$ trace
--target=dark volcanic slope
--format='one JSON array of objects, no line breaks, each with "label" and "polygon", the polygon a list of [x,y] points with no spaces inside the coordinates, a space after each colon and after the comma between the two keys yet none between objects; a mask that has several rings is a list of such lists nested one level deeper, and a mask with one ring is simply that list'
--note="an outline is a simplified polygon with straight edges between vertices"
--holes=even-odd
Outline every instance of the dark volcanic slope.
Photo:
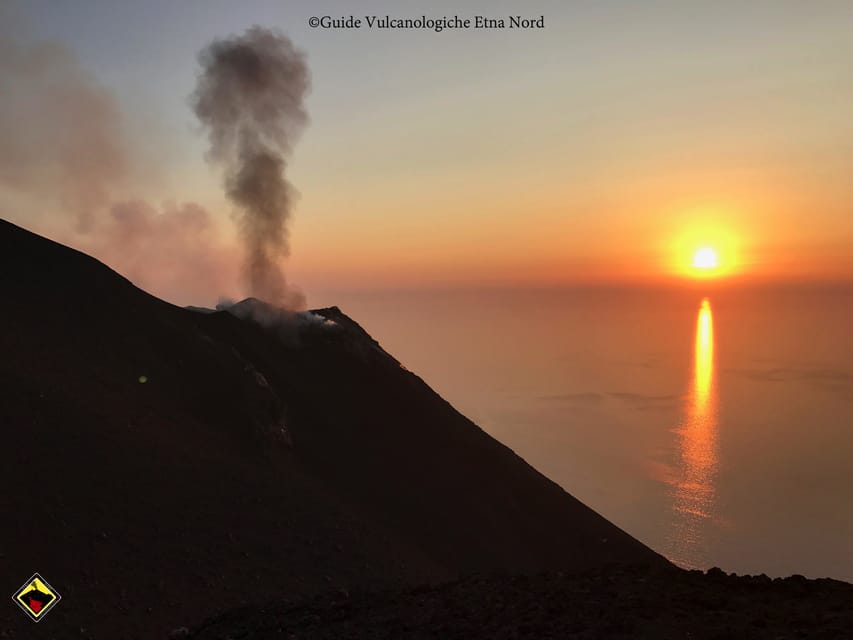
[{"label": "dark volcanic slope", "polygon": [[718,569],[707,573],[616,568],[579,574],[547,574],[531,576],[470,577],[450,584],[385,593],[325,596],[299,602],[280,602],[234,610],[200,625],[187,636],[192,640],[276,640],[280,638],[307,640],[550,640],[575,639],[722,640],[745,639],[792,640],[802,638],[837,640],[853,637],[853,585],[831,580],[807,580],[800,576],[783,579],[727,575]]},{"label": "dark volcanic slope", "polygon": [[282,343],[272,332],[226,313],[202,314],[178,308],[149,296],[94,259],[0,221],[0,281],[3,293],[0,372],[2,445],[0,506],[5,520],[0,532],[0,574],[10,594],[36,570],[61,592],[64,600],[36,627],[9,603],[0,609],[0,630],[22,637],[144,637],[198,621],[223,607],[338,589],[383,588],[449,578],[469,571],[579,569],[611,563],[666,565],[665,561],[561,490],[471,423],[378,347],[355,323],[335,308],[322,311],[338,328],[305,330],[299,345]]},{"label": "dark volcanic slope", "polygon": [[[608,562],[657,562],[660,558],[563,491],[451,407],[414,374],[405,370],[355,323],[335,307],[317,312],[336,323],[339,330],[317,330],[301,337],[302,348],[287,348],[256,331],[217,332],[260,370],[283,402],[297,456],[340,495],[344,495],[453,572],[501,568],[526,571],[557,567],[576,569]],[[224,318],[210,317],[211,328]]]}]

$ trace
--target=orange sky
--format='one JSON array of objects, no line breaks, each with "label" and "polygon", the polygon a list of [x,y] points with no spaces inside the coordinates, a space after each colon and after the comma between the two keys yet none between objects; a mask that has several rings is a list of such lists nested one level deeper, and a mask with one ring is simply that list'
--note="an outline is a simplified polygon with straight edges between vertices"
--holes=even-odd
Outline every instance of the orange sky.
[{"label": "orange sky", "polygon": [[[313,73],[309,126],[295,148],[288,175],[300,194],[293,219],[289,278],[310,294],[311,290],[523,285],[611,282],[675,282],[685,277],[694,250],[708,244],[719,252],[723,273],[738,280],[853,280],[853,184],[849,179],[853,142],[850,25],[853,5],[837,2],[816,13],[807,5],[787,2],[685,7],[682,3],[658,3],[642,11],[607,1],[588,7],[549,2],[531,3],[531,11],[547,15],[544,31],[392,34],[319,32],[304,25],[308,4],[258,1],[250,18],[229,3],[165,5],[156,13],[95,2],[65,14],[40,9],[40,3],[18,3],[16,45],[22,52],[47,40],[63,45],[59,78],[77,77],[112,118],[100,118],[74,143],[55,114],[48,126],[38,117],[56,100],[54,72],[37,77],[11,73],[14,99],[0,115],[3,131],[20,132],[0,159],[0,207],[3,217],[93,252],[152,292],[179,302],[203,303],[219,294],[240,295],[239,250],[219,174],[204,162],[205,144],[186,102],[195,80],[195,53],[214,36],[238,32],[254,21],[283,28],[306,53]],[[122,243],[109,218],[116,203],[138,202],[151,242]],[[156,218],[158,212],[185,211],[182,203],[195,203],[210,214],[200,241]],[[101,235],[74,230],[82,201],[103,221]],[[62,190],[70,166],[82,185],[95,172],[104,189]],[[97,144],[99,161],[85,164]],[[182,241],[191,255],[182,261]]]}]

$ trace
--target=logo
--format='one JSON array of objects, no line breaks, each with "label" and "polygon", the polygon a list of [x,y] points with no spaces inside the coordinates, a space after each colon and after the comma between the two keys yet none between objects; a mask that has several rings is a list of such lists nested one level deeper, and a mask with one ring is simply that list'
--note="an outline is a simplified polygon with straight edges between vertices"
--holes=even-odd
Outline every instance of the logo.
[{"label": "logo", "polygon": [[33,621],[38,622],[58,603],[61,598],[60,594],[47,583],[39,574],[35,573],[13,596],[13,599]]}]

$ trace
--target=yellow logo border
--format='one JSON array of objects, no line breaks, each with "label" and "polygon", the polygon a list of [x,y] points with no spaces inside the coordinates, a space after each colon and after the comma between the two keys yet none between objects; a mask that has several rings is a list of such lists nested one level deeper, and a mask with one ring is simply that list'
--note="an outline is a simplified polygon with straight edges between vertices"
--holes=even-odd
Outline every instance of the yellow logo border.
[{"label": "yellow logo border", "polygon": [[[61,600],[61,596],[58,591],[54,588],[37,572],[26,581],[23,584],[12,596],[13,601],[36,623],[41,621],[46,615]],[[21,597],[36,579],[46,588],[48,593],[55,598],[36,614],[25,604]]]}]

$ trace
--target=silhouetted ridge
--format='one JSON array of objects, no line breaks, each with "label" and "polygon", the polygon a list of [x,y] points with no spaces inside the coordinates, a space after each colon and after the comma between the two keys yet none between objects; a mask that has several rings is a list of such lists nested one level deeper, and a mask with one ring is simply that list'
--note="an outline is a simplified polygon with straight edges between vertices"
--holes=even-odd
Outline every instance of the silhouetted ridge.
[{"label": "silhouetted ridge", "polygon": [[[151,637],[263,595],[269,599],[338,590],[389,588],[448,579],[474,571],[576,570],[613,564],[668,566],[665,560],[580,503],[470,422],[384,351],[367,332],[335,306],[304,313],[297,343],[284,342],[266,327],[226,312],[202,313],[176,307],[148,295],[93,258],[0,221],[0,280],[4,295],[0,366],[2,449],[0,510],[9,517],[0,532],[3,574],[23,580],[37,568],[65,597],[50,614],[52,629],[103,637]],[[30,622],[8,607],[0,611],[0,628],[28,638]],[[39,483],[21,482],[37,470]]]}]

